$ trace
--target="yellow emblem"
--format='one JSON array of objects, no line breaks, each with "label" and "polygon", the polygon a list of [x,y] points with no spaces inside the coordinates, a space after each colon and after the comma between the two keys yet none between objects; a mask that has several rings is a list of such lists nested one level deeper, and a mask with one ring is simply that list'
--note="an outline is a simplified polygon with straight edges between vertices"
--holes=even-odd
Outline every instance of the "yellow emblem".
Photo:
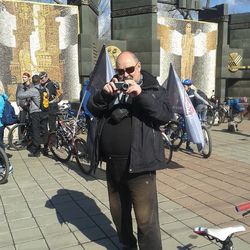
[{"label": "yellow emblem", "polygon": [[116,60],[118,56],[121,52],[121,51],[118,47],[111,45],[107,47],[107,51],[110,57],[113,68],[116,68]]}]

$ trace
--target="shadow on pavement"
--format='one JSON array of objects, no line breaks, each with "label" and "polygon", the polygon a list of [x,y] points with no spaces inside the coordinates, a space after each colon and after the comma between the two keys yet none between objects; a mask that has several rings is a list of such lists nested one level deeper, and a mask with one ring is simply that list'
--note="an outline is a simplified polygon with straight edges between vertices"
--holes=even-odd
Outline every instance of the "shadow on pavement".
[{"label": "shadow on pavement", "polygon": [[[101,209],[96,204],[95,200],[87,196],[82,192],[66,189],[59,189],[55,195],[45,203],[45,207],[51,209],[55,209],[58,221],[61,225],[66,224],[79,238],[80,243],[86,243],[84,242],[94,241],[98,244],[102,246],[106,249],[110,249],[111,242],[103,240],[104,239],[111,236],[116,235],[116,232],[111,225],[112,223],[106,215],[102,213]],[[78,229],[82,235],[79,234]]]},{"label": "shadow on pavement", "polygon": [[185,167],[181,165],[176,162],[172,161],[167,165],[168,170],[169,169],[174,169],[183,168]]},{"label": "shadow on pavement", "polygon": [[[88,181],[95,181],[96,179],[101,180],[106,180],[106,175],[105,170],[101,169],[102,168],[97,168],[95,173],[92,172],[90,175],[84,174],[79,167],[76,162],[75,159],[70,159],[68,162],[64,163],[62,163],[62,165],[75,172],[83,178]],[[60,163],[62,162],[56,160],[53,156],[47,156],[52,159]]]},{"label": "shadow on pavement", "polygon": [[240,132],[240,130],[235,132],[231,132],[227,130],[229,129],[224,129],[216,130],[218,129],[213,129],[213,131],[225,133],[232,134],[242,135],[243,136],[250,137],[250,135],[248,134],[247,134]]}]

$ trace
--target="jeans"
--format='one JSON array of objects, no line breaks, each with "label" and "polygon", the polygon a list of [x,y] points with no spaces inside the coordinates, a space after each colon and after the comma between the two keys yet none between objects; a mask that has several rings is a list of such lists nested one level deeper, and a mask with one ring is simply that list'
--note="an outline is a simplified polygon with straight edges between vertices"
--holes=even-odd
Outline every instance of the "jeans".
[{"label": "jeans", "polygon": [[134,174],[128,174],[128,165],[127,160],[118,160],[112,161],[112,160],[107,162],[107,169],[106,173],[109,199],[111,214],[118,233],[119,240],[124,245],[125,249],[136,249],[136,239],[133,233],[131,210],[134,209],[137,224],[138,244],[140,250],[162,250],[158,210],[158,206],[156,184],[156,176],[155,172],[150,172]]},{"label": "jeans", "polygon": [[200,104],[196,106],[196,111],[200,120],[202,121],[206,121],[207,119],[207,105],[203,104]]}]

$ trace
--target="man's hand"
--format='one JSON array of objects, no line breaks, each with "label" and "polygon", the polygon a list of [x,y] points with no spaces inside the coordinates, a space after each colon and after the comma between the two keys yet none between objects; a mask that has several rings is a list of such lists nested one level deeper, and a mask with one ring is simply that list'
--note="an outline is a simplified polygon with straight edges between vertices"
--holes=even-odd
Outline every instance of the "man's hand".
[{"label": "man's hand", "polygon": [[118,80],[117,78],[113,78],[112,80],[104,85],[103,90],[106,93],[112,95],[114,95],[120,92],[117,88],[115,84],[115,83],[119,81]]},{"label": "man's hand", "polygon": [[129,87],[127,91],[125,92],[129,95],[133,97],[135,97],[141,94],[142,90],[140,86],[141,85],[136,84],[138,83],[131,79],[128,80],[125,80],[126,83],[129,84]]}]

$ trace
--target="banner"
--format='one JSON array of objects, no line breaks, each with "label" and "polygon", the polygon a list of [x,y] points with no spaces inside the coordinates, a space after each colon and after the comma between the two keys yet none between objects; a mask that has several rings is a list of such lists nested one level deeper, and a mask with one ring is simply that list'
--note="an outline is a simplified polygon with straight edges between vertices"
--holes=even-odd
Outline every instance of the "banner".
[{"label": "banner", "polygon": [[115,74],[115,72],[112,65],[111,60],[106,50],[106,46],[104,44],[101,50],[97,61],[94,69],[90,77],[90,85],[96,89],[98,89],[96,90],[102,89],[105,84],[106,83],[110,81]]},{"label": "banner", "polygon": [[170,63],[169,76],[167,80],[167,84],[166,88],[169,101],[172,105],[172,111],[179,114],[184,115],[185,121],[185,125],[189,140],[190,141],[196,144],[197,144],[198,150],[201,150],[204,146],[204,139],[203,135],[200,121],[196,112],[189,97],[184,88],[177,74],[172,65]]}]

